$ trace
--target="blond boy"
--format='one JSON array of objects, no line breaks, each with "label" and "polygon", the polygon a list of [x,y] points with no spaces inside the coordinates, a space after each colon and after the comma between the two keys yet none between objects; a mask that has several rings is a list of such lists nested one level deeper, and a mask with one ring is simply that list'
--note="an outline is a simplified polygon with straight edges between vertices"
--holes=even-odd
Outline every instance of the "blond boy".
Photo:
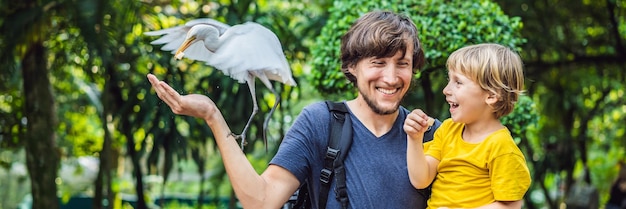
[{"label": "blond boy", "polygon": [[403,128],[407,133],[407,163],[411,184],[416,188],[424,188],[432,183],[432,195],[428,203],[428,208],[522,208],[522,200],[530,185],[531,179],[524,155],[514,142],[508,129],[500,122],[500,118],[512,112],[515,103],[523,90],[523,73],[522,62],[518,54],[506,47],[496,44],[478,44],[461,48],[450,55],[447,62],[449,81],[443,92],[449,105],[451,118],[444,121],[435,134],[433,141],[423,144],[423,133],[428,127],[429,117],[418,109],[408,115]]}]

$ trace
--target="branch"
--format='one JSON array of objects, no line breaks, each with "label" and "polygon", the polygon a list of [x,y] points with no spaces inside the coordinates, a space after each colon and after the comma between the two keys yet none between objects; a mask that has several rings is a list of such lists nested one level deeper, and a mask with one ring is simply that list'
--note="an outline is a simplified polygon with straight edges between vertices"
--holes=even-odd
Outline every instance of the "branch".
[{"label": "branch", "polygon": [[615,12],[616,11],[614,11],[616,7],[615,2],[610,0],[606,0],[607,8],[609,15],[609,20],[611,27],[609,27],[609,30],[612,35],[612,36],[616,41],[616,46],[617,51],[621,56],[622,57],[626,55],[626,50],[625,50],[623,45],[622,44],[621,37],[619,31],[618,32],[619,25],[616,19]]},{"label": "branch", "polygon": [[[567,68],[563,68],[565,67],[574,65],[578,66],[585,65],[595,65],[601,63],[608,65],[623,65],[626,58],[622,56],[616,55],[602,55],[598,56],[578,56],[573,59],[569,60],[544,61],[540,60],[532,62],[526,62],[525,65],[526,69],[528,69],[528,77],[537,77],[544,73],[550,72],[544,69],[570,70],[572,69]],[[529,70],[531,69],[537,69],[535,70]],[[612,69],[610,68],[604,68],[607,69]],[[622,73],[621,69],[619,72]]]}]

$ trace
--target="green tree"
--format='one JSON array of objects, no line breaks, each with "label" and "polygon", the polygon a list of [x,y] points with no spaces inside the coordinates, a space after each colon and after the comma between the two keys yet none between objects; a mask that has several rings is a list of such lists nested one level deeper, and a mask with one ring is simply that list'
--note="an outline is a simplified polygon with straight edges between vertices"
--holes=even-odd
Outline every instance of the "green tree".
[{"label": "green tree", "polygon": [[[59,166],[59,151],[57,147],[54,129],[56,125],[55,106],[49,78],[48,60],[46,58],[48,51],[44,44],[48,29],[51,25],[49,18],[50,10],[56,6],[55,1],[47,4],[40,4],[34,1],[23,1],[21,2],[2,2],[2,5],[9,5],[2,9],[4,15],[1,24],[2,32],[1,43],[4,50],[0,55],[0,60],[7,64],[9,75],[16,73],[15,69],[21,69],[24,100],[22,106],[22,114],[16,114],[23,116],[17,120],[2,120],[10,129],[4,134],[12,143],[24,145],[26,152],[26,163],[31,182],[31,193],[33,197],[33,208],[58,208],[56,193],[55,175],[47,175],[56,172]],[[3,76],[3,80],[13,80],[11,76]],[[22,20],[13,22],[7,20]],[[24,125],[17,125],[18,121]],[[16,136],[19,141],[15,141]]]},{"label": "green tree", "polygon": [[[14,120],[2,120],[10,122],[8,127],[13,127],[5,133],[12,143],[25,146],[27,158],[40,155],[40,159],[27,160],[30,171],[34,208],[58,207],[57,190],[55,182],[59,159],[57,145],[81,144],[65,150],[64,156],[80,153],[87,154],[99,154],[101,168],[96,189],[95,208],[112,207],[114,203],[114,192],[111,185],[113,178],[112,172],[119,152],[119,137],[115,136],[116,119],[123,100],[121,88],[125,83],[117,79],[116,70],[124,71],[124,60],[134,56],[126,56],[123,43],[118,45],[117,40],[125,40],[125,34],[133,27],[122,27],[139,20],[134,14],[139,3],[124,4],[120,2],[84,1],[30,1],[2,3],[3,18],[2,24],[3,32],[1,40],[4,48],[17,50],[7,50],[2,52],[2,61],[9,66],[16,66],[25,69],[21,75],[24,79],[25,109],[21,111],[14,111],[16,116],[23,115],[30,121],[25,129]],[[62,112],[55,112],[53,108],[47,112],[41,110],[56,107],[52,95],[45,95],[52,87],[60,93],[54,98],[66,102],[59,105]],[[95,124],[85,125],[85,121],[92,121],[94,117],[102,132],[86,133],[76,127],[91,127]],[[91,145],[84,150],[77,149],[88,143],[104,145],[95,149]],[[2,80],[11,80],[15,74],[3,74]],[[42,130],[34,130],[30,126],[39,122]],[[88,94],[77,94],[72,90],[86,90]],[[53,140],[56,134],[63,137],[58,143]],[[60,126],[56,125],[55,117],[60,114]],[[77,116],[81,111],[94,114]],[[95,136],[101,139],[96,141],[89,141]],[[104,195],[107,201],[100,201]],[[69,143],[67,139],[77,139]],[[48,74],[52,77],[50,85]],[[74,82],[78,87],[68,82]],[[123,103],[130,107],[134,105]],[[42,138],[47,143],[41,143]]]},{"label": "green tree", "polygon": [[528,208],[538,208],[542,205],[556,209],[568,196],[569,191],[577,180],[593,185],[601,194],[602,203],[606,201],[611,182],[617,173],[615,164],[625,156],[624,149],[626,142],[624,138],[625,128],[621,125],[624,121],[626,104],[622,98],[624,91],[625,67],[624,62],[626,54],[624,42],[626,38],[625,7],[626,1],[581,1],[575,2],[553,1],[498,1],[507,14],[521,17],[524,22],[522,33],[529,41],[523,46],[522,56],[525,61],[526,72],[529,82],[529,95],[537,101],[540,117],[539,126],[530,137],[529,150],[533,167],[534,192],[530,194],[533,204],[526,204]]}]

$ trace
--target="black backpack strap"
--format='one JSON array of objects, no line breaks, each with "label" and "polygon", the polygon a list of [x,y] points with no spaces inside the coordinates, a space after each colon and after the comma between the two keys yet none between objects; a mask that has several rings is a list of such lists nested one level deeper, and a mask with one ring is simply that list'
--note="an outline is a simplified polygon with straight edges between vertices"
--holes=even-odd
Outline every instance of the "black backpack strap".
[{"label": "black backpack strap", "polygon": [[351,120],[346,106],[344,102],[337,102],[325,101],[331,113],[331,127],[328,145],[324,161],[324,167],[321,172],[320,177],[321,185],[319,203],[319,209],[325,209],[329,192],[333,177],[336,175],[336,198],[341,202],[342,208],[347,208],[348,200],[346,185],[345,167],[344,167],[343,163],[352,142],[352,131]]},{"label": "black backpack strap", "polygon": [[312,204],[311,201],[312,197],[309,195],[312,194],[312,187],[308,184],[310,184],[308,180],[306,180],[300,187],[290,198],[286,204],[284,204],[288,207],[284,207],[282,208],[295,209],[310,209]]}]

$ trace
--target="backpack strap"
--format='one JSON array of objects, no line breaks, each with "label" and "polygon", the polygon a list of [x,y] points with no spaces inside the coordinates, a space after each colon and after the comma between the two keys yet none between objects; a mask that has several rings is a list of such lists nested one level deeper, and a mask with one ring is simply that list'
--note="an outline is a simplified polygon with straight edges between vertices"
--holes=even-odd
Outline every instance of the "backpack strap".
[{"label": "backpack strap", "polygon": [[348,200],[346,185],[345,167],[344,167],[343,163],[352,142],[352,131],[351,120],[346,106],[344,102],[337,102],[325,101],[331,113],[331,126],[329,140],[324,162],[324,167],[321,171],[320,177],[321,185],[319,203],[319,209],[325,209],[329,192],[333,177],[336,175],[336,197],[340,202],[343,208],[347,208]]}]

